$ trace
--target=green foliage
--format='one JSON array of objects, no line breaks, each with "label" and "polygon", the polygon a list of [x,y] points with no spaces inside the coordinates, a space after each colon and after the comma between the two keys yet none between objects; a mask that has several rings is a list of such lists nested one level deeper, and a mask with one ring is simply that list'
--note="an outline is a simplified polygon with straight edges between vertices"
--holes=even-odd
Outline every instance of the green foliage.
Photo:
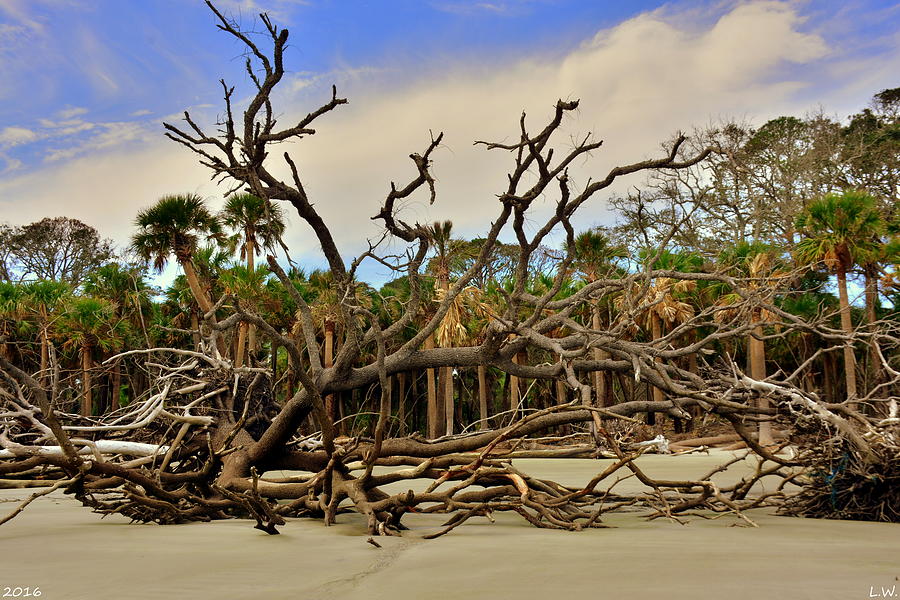
[{"label": "green foliage", "polygon": [[878,237],[885,227],[872,196],[864,192],[849,190],[841,194],[829,194],[814,202],[797,218],[796,225],[803,237],[794,250],[795,259],[802,264],[812,264],[823,262],[828,269],[847,273],[854,265],[867,262],[877,255],[880,244]]},{"label": "green foliage", "polygon": [[241,260],[247,261],[248,241],[256,253],[265,250],[272,250],[276,244],[280,242],[286,227],[285,217],[279,204],[264,200],[252,194],[236,194],[228,197],[219,217],[223,224],[243,236],[243,243],[240,248],[240,256]]},{"label": "green foliage", "polygon": [[154,205],[139,212],[134,224],[140,229],[132,237],[131,248],[141,258],[152,263],[157,272],[161,272],[165,266],[170,255],[174,253],[180,262],[189,261],[195,251],[200,237],[224,241],[224,235],[219,219],[207,209],[202,198],[193,194],[164,196]]},{"label": "green foliage", "polygon": [[57,327],[56,334],[63,342],[63,348],[80,347],[98,347],[106,351],[121,347],[128,328],[125,322],[116,316],[117,305],[109,300],[88,296],[72,297],[62,309]]}]

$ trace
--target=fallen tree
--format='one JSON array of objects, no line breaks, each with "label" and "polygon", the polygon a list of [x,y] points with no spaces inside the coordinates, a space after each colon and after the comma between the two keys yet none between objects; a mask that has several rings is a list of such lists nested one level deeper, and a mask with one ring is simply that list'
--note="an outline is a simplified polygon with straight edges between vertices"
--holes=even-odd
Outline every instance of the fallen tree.
[{"label": "fallen tree", "polygon": [[[425,260],[438,242],[434,227],[405,221],[400,203],[422,191],[434,202],[439,195],[430,165],[443,136],[435,135],[423,152],[409,155],[415,171],[405,184],[391,183],[374,219],[384,224],[384,236],[348,262],[305,190],[297,166],[287,151],[281,156],[292,177],[288,183],[272,173],[271,146],[315,134],[314,123],[347,102],[333,88],[330,100],[286,128],[279,128],[270,97],[283,78],[288,32],[261,16],[272,50],[267,53],[208,1],[221,29],[247,46],[247,72],[257,89],[239,118],[234,114],[233,88],[224,83],[224,117],[215,134],[208,133],[185,112],[185,126],[165,124],[167,136],[197,154],[216,179],[265,199],[289,203],[317,238],[330,270],[345,338],[332,364],[325,364],[310,307],[273,255],[267,261],[299,308],[294,336],[277,328],[239,299],[225,294],[203,315],[201,349],[149,348],[140,351],[153,377],[149,393],[118,412],[96,418],[59,413],[55,389],[0,356],[0,397],[4,404],[0,476],[17,488],[36,480],[53,481],[99,514],[118,513],[140,522],[174,523],[250,516],[261,530],[274,534],[287,517],[308,516],[332,524],[340,513],[354,511],[365,515],[369,534],[391,534],[404,530],[403,516],[411,512],[452,513],[440,536],[475,516],[510,510],[537,527],[573,530],[601,526],[604,512],[638,505],[667,518],[703,509],[744,515],[746,509],[784,501],[788,483],[798,482],[824,459],[810,446],[789,461],[755,437],[754,425],[774,419],[834,436],[866,465],[885,464],[895,473],[896,427],[880,425],[848,404],[829,405],[794,385],[798,373],[780,373],[761,381],[744,375],[720,349],[726,341],[783,338],[796,331],[810,331],[837,343],[849,343],[845,332],[802,320],[772,304],[771,291],[786,277],[742,279],[723,272],[686,273],[656,268],[653,257],[638,271],[595,279],[568,296],[559,294],[576,254],[573,215],[620,177],[649,170],[682,170],[703,161],[715,147],[686,156],[684,135],[674,140],[664,156],[613,168],[606,175],[577,187],[569,180],[569,167],[599,149],[602,143],[589,135],[563,151],[553,147],[566,115],[577,109],[578,101],[557,101],[549,120],[535,134],[521,115],[517,142],[476,142],[487,150],[508,152],[513,159],[506,186],[498,195],[498,212],[469,268],[430,303],[425,296]],[[490,366],[518,378],[560,381],[577,398],[532,413],[513,408],[509,426],[431,439],[387,435],[394,375],[413,370]],[[646,476],[635,461],[653,445],[629,446],[618,440],[610,424],[652,412],[687,421],[704,412],[733,423],[736,434],[760,459],[755,474],[727,487],[714,484],[711,473],[695,481],[658,481]],[[586,425],[594,444],[609,460],[592,480],[577,488],[530,476],[511,464],[525,439],[568,425]],[[486,322],[476,346],[430,348],[505,235],[516,239],[519,256],[501,307],[482,308]],[[634,334],[650,310],[664,302],[661,283],[725,285],[737,298],[726,307],[712,304],[651,339]],[[244,324],[287,351],[299,388],[281,404],[273,398],[271,369],[259,364],[236,366],[222,341]],[[404,277],[410,291],[392,322],[384,326],[358,297],[356,271],[365,260],[376,260]],[[378,392],[377,420],[370,436],[339,437],[327,397],[362,387]],[[596,372],[619,374],[663,392],[653,398],[608,405],[590,378]],[[566,247],[544,289],[534,292],[529,265],[543,244],[562,231]],[[575,317],[608,298],[616,298],[616,318],[600,327]],[[629,497],[612,492],[619,471],[632,474],[653,491]],[[783,484],[764,494],[751,495],[754,483],[767,476],[782,476]],[[542,223],[533,222],[538,203],[554,197],[554,209]],[[400,255],[381,250],[388,238],[407,246]],[[416,481],[420,484],[396,493],[385,491],[387,485]],[[310,418],[320,429],[311,436],[297,433]],[[812,499],[791,510],[814,515]],[[683,364],[690,355],[701,356],[699,369]],[[780,330],[762,336],[763,327],[778,324]],[[766,322],[744,316],[770,314]],[[544,360],[521,360],[531,354]]]}]

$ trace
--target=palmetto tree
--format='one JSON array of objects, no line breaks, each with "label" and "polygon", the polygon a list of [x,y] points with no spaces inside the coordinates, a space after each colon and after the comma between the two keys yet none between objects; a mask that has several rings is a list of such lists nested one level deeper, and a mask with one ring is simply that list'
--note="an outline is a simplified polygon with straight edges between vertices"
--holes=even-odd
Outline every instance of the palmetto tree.
[{"label": "palmetto tree", "polygon": [[[595,228],[579,233],[574,240],[575,252],[574,268],[587,284],[610,276],[617,271],[616,261],[627,258],[627,250],[622,246],[613,244],[603,232]],[[602,406],[607,404],[606,400],[610,393],[609,374],[603,371],[594,371],[593,376],[593,383],[595,394],[598,404]],[[591,328],[596,331],[600,330],[602,326],[602,312],[601,299],[596,299],[591,308]],[[596,347],[593,351],[595,360],[600,360],[608,357],[607,353]]]},{"label": "palmetto tree", "polygon": [[23,289],[20,285],[8,282],[0,282],[0,339],[0,356],[10,361],[11,359],[7,338],[16,328],[16,323],[23,317],[22,305]]},{"label": "palmetto tree", "polygon": [[49,362],[50,328],[59,307],[71,293],[71,289],[66,283],[49,280],[41,280],[25,284],[21,298],[23,314],[38,327],[41,345],[40,364],[40,380],[45,381],[49,374]]},{"label": "palmetto tree", "polygon": [[[164,327],[172,327],[191,331],[194,351],[201,351],[201,341],[199,329],[199,308],[184,275],[179,275],[166,289],[164,295],[165,299],[157,316],[166,324],[158,323]],[[154,331],[154,337],[165,337],[165,343],[183,343],[182,336],[176,332],[157,327]]]},{"label": "palmetto tree", "polygon": [[[243,306],[250,306],[258,313],[258,307],[265,301],[267,294],[266,283],[270,273],[268,267],[262,266],[250,270],[245,265],[235,265],[222,272],[219,278],[225,292],[231,294],[239,300]],[[235,366],[243,366],[244,360],[244,347],[246,343],[246,323],[242,323],[238,332],[237,346],[235,352]]]},{"label": "palmetto tree", "polygon": [[[92,297],[73,297],[65,306],[61,314],[61,318],[57,333],[63,340],[63,348],[77,347],[81,359],[82,377],[81,414],[88,416],[93,414],[92,385],[93,351],[97,348],[108,350],[121,344],[125,333],[125,322],[116,316],[116,304],[108,300]],[[117,400],[114,396],[112,400],[114,407]]]},{"label": "palmetto tree", "polygon": [[[477,317],[486,318],[492,311],[482,300],[482,291],[474,286],[467,286],[460,291],[449,304],[446,313],[435,331],[434,337],[438,347],[447,348],[469,342],[475,342],[480,334],[479,327],[472,327]],[[445,396],[445,435],[452,435],[454,431],[454,389],[452,383],[452,369],[449,378],[449,401]],[[484,389],[486,372],[484,367],[479,367],[479,398],[481,422],[485,426],[487,415],[487,390]],[[435,300],[440,303],[446,296],[446,290],[437,289]]]},{"label": "palmetto tree", "polygon": [[[172,253],[181,265],[192,293],[203,313],[209,313],[213,307],[211,298],[200,282],[193,259],[200,237],[218,240],[224,239],[220,222],[206,207],[203,199],[196,195],[173,195],[163,197],[154,205],[139,212],[135,222],[140,230],[132,236],[132,248],[138,256],[152,263],[157,272],[161,272]],[[224,355],[224,344],[220,336],[216,335],[217,344],[220,354]],[[214,324],[216,318],[212,314],[210,318]]]},{"label": "palmetto tree", "polygon": [[[145,343],[150,345],[150,333],[147,326],[152,317],[153,307],[151,300],[152,289],[145,280],[143,270],[134,266],[128,266],[117,263],[109,263],[92,271],[88,274],[83,287],[84,292],[88,295],[108,300],[115,305],[115,319],[124,321],[133,331],[140,333]],[[116,360],[112,366],[112,386],[113,406],[118,401],[122,387],[121,382],[121,360]]]},{"label": "palmetto tree", "polygon": [[106,299],[116,304],[116,315],[142,329],[144,320],[151,313],[151,295],[153,290],[144,277],[144,273],[142,269],[117,263],[109,263],[91,271],[87,276],[82,288],[87,295]]},{"label": "palmetto tree", "polygon": [[[440,393],[435,393],[434,378],[434,369],[429,369],[427,374],[428,380],[428,431],[430,437],[438,437],[442,429],[446,430],[448,420],[452,429],[453,401],[454,393],[452,375],[452,367],[440,367],[438,382],[440,389]],[[428,229],[431,244],[435,253],[428,265],[428,270],[435,278],[435,290],[442,290],[445,295],[450,290],[450,269],[453,256],[454,242],[452,238],[452,222],[448,220],[443,222],[434,222]],[[436,337],[426,341],[426,348],[437,342]],[[444,414],[440,415],[442,406]]]},{"label": "palmetto tree", "polygon": [[[539,273],[530,281],[529,292],[534,295],[541,297],[550,292],[555,286],[555,278],[545,273]],[[555,300],[567,298],[580,289],[585,284],[584,280],[576,281],[567,276],[562,281],[553,299]],[[567,396],[567,385],[563,378],[555,380],[555,393],[557,404],[565,404]],[[548,337],[560,337],[567,328],[559,327],[547,332]],[[595,388],[595,393],[600,393],[606,396],[611,395],[611,387]],[[593,320],[596,304],[591,307],[592,316],[592,328],[598,328],[597,324]],[[596,348],[593,356],[601,358],[608,357],[608,353],[598,353]],[[604,377],[601,381],[601,386],[607,386],[609,380]],[[595,375],[605,375],[605,373],[598,371]],[[597,384],[596,376],[593,383]]]},{"label": "palmetto tree", "polygon": [[850,402],[855,402],[857,395],[856,362],[852,343],[849,337],[853,332],[847,284],[847,275],[854,265],[864,263],[879,250],[877,234],[882,231],[884,224],[871,196],[863,192],[848,190],[840,194],[829,194],[810,204],[796,220],[796,226],[803,239],[795,246],[794,255],[798,263],[810,265],[822,263],[836,275],[839,299],[841,326],[848,338],[844,346],[847,397]]},{"label": "palmetto tree", "polygon": [[[646,285],[637,283],[633,292],[641,294],[636,309],[639,323],[650,332],[653,341],[661,339],[666,325],[674,325],[683,323],[691,319],[695,314],[694,307],[685,300],[685,295],[696,288],[696,282],[692,280],[681,280],[668,277],[658,277]],[[641,252],[639,258],[648,264],[652,263],[652,268],[688,272],[697,270],[702,264],[702,258],[690,252],[679,253],[667,251],[648,250]],[[662,402],[664,398],[663,390],[654,386],[652,392],[654,402]],[[616,299],[617,308],[623,308],[631,298],[619,295]],[[655,414],[649,411],[647,418],[649,424],[655,423]],[[654,362],[661,363],[662,359],[658,356]]]},{"label": "palmetto tree", "polygon": [[[340,288],[331,271],[313,270],[308,276],[304,286],[309,295],[315,297],[310,306],[313,318],[316,323],[321,325],[323,336],[323,367],[328,368],[333,367],[336,354],[338,338],[338,327],[344,323],[345,319],[354,317],[349,316],[344,303],[349,302],[362,307],[369,308],[371,299],[366,290],[366,286],[358,283],[354,283],[354,297],[345,299],[341,294]],[[328,395],[325,400],[327,415],[333,422],[337,416],[338,408],[333,395]]]},{"label": "palmetto tree", "polygon": [[[756,295],[759,302],[769,303],[773,301],[779,280],[787,276],[786,272],[780,268],[775,250],[766,244],[742,242],[720,254],[719,264],[733,271],[735,275],[750,279],[746,290]],[[770,313],[759,306],[752,306],[745,318],[754,325],[752,333],[748,338],[748,351],[751,378],[763,381],[766,377],[766,355],[763,326],[762,322],[770,319]],[[758,438],[761,445],[769,445],[773,443],[771,421],[759,421]],[[721,294],[715,303],[723,307],[740,304],[743,299],[740,295],[733,292]],[[715,318],[720,322],[741,317],[726,309],[717,311]],[[770,407],[766,396],[760,396],[757,401],[757,406],[764,408]]]},{"label": "palmetto tree", "polygon": [[[224,225],[239,233],[243,238],[240,253],[242,259],[246,261],[247,273],[255,272],[254,260],[256,254],[263,250],[274,248],[280,241],[285,229],[285,220],[279,205],[251,194],[238,194],[229,197],[219,215]],[[245,345],[249,345],[249,352],[255,351],[255,327],[242,322],[239,328],[235,366],[242,366],[244,355]]]}]

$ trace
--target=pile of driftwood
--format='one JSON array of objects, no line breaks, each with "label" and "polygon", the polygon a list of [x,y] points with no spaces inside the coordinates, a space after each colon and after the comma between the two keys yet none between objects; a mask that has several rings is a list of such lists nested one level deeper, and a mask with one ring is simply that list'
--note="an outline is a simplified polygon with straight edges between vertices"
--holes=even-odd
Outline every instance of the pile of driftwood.
[{"label": "pile of driftwood", "polygon": [[783,514],[808,517],[890,522],[900,522],[900,419],[894,402],[888,417],[867,426],[866,430],[858,436],[847,436],[822,429],[816,434],[801,437],[800,445],[806,467],[801,491],[787,499],[781,510]]}]

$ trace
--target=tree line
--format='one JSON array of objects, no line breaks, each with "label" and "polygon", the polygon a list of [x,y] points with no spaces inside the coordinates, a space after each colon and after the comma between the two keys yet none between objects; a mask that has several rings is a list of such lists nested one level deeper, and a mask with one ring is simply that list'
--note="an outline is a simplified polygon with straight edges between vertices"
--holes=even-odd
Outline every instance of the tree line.
[{"label": "tree line", "polygon": [[[825,322],[849,335],[858,328],[873,328],[892,315],[896,296],[898,159],[900,155],[900,88],[876,93],[871,106],[841,123],[818,115],[774,119],[756,130],[729,125],[697,132],[691,144],[715,144],[721,151],[693,167],[675,172],[654,171],[640,190],[615,200],[617,224],[580,232],[575,239],[575,257],[553,298],[566,298],[594,280],[621,276],[642,267],[689,272],[722,272],[754,280],[779,307],[810,322]],[[298,335],[298,306],[266,264],[257,264],[258,255],[278,251],[286,225],[281,205],[246,193],[232,194],[218,214],[211,212],[203,199],[193,195],[167,196],[137,215],[129,262],[115,259],[112,245],[89,226],[74,219],[54,218],[2,231],[6,250],[0,292],[4,355],[48,381],[51,349],[59,365],[66,397],[85,416],[115,410],[141,395],[149,384],[138,361],[126,358],[104,363],[109,356],[143,346],[200,349],[203,314],[224,315],[235,300],[253,309],[284,335]],[[435,437],[473,426],[497,425],[521,411],[565,403],[572,393],[559,381],[528,380],[485,366],[472,369],[448,367],[396,374],[393,426],[398,434],[416,431]],[[878,359],[862,344],[839,344],[807,331],[765,341],[769,320],[761,312],[739,315],[722,310],[716,319],[757,322],[744,345],[730,341],[713,350],[731,356],[761,379],[774,370],[790,371],[807,362],[802,384],[833,401],[845,396],[859,399],[879,383]],[[476,345],[490,313],[500,313],[518,264],[517,244],[498,244],[425,344],[440,347]],[[658,339],[705,308],[739,300],[727,286],[659,278],[653,281],[633,337]],[[427,227],[434,247],[427,260],[425,300],[419,319],[429,319],[429,309],[476,260],[485,240],[456,238],[450,221]],[[291,267],[286,275],[311,307],[326,367],[345,342],[337,291],[331,272]],[[260,339],[255,325],[244,323],[216,340],[220,351],[237,365],[267,363],[274,372],[277,397],[290,398],[299,384],[289,357],[275,342]],[[390,324],[410,297],[408,281],[402,276],[376,288],[359,281],[354,293],[373,319]],[[375,427],[372,389],[329,398],[328,411],[345,433],[360,433]],[[602,406],[642,398],[663,400],[662,389],[599,370],[588,375]],[[553,275],[565,252],[546,246],[527,263],[529,293],[539,295],[553,287]],[[621,299],[608,296],[574,315],[582,325],[601,330],[616,320]],[[158,291],[149,282],[173,257],[183,271],[156,301]],[[536,348],[514,357],[527,364],[551,359]],[[864,303],[851,305],[848,280],[865,290]],[[702,363],[695,354],[682,359],[691,371]],[[411,339],[420,325],[412,321],[405,336]],[[694,331],[673,342],[689,344]]]}]

